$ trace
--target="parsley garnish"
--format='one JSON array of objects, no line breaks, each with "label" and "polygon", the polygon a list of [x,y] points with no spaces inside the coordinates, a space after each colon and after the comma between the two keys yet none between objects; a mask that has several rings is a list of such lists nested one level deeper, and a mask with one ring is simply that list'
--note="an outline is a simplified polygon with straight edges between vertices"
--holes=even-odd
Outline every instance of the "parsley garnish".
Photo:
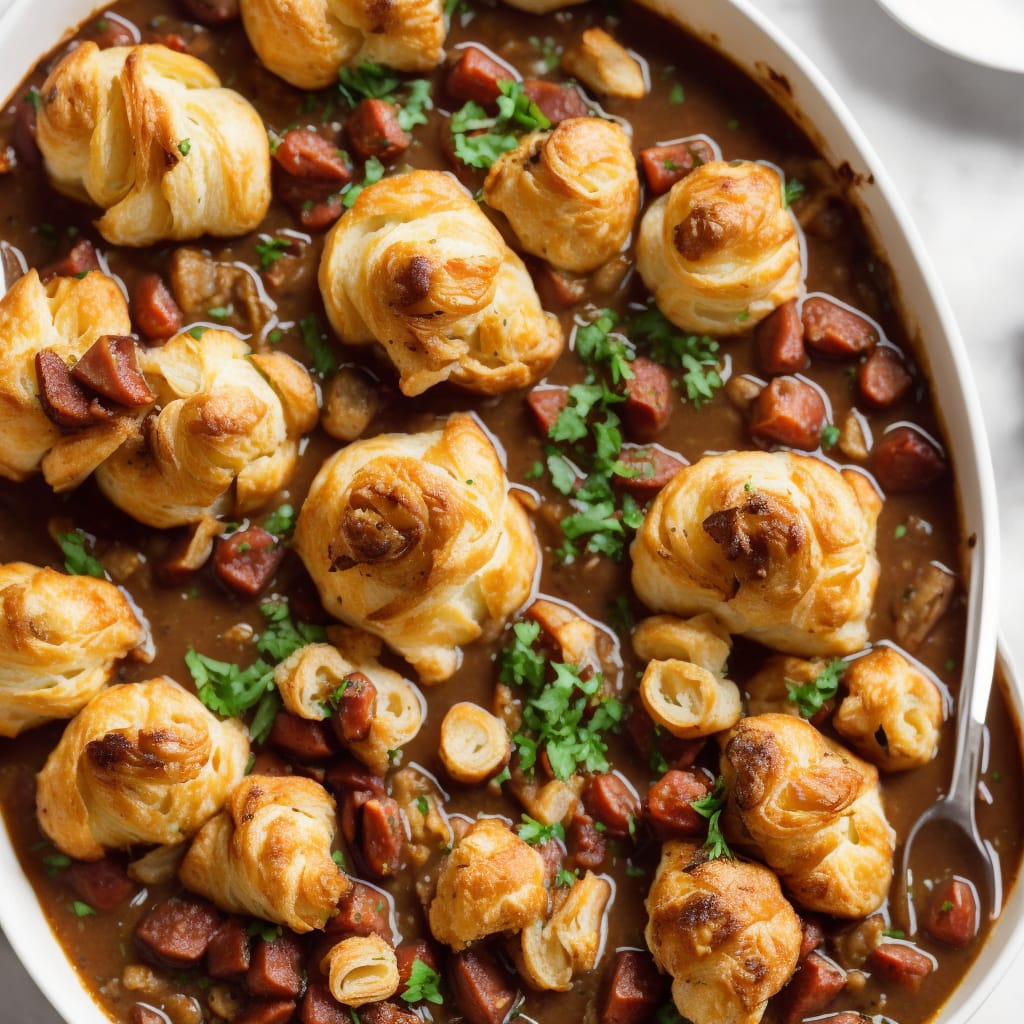
[{"label": "parsley garnish", "polygon": [[346,209],[351,208],[360,194],[366,187],[379,181],[384,177],[385,167],[377,157],[371,157],[364,163],[364,177],[362,182],[348,185],[343,192],[342,202]]},{"label": "parsley garnish", "polygon": [[281,927],[271,922],[260,919],[254,919],[247,928],[246,933],[249,938],[259,937],[268,942],[272,942],[281,935]]},{"label": "parsley garnish", "polygon": [[711,792],[704,797],[691,802],[690,806],[699,814],[708,820],[708,834],[704,847],[708,852],[709,860],[724,857],[731,860],[734,856],[728,846],[720,829],[720,818],[726,799],[724,777],[719,775]]},{"label": "parsley garnish", "polygon": [[191,139],[185,138],[180,141],[177,145],[178,150],[182,156],[187,156],[191,149]]},{"label": "parsley garnish", "polygon": [[954,906],[953,902],[947,899],[948,900],[944,900],[939,909],[940,913],[947,914],[951,912]]},{"label": "parsley garnish", "polygon": [[343,98],[350,106],[355,106],[362,98],[387,99],[401,83],[399,77],[387,66],[365,61],[356,68],[344,67],[339,68],[339,83],[338,88]]},{"label": "parsley garnish", "polygon": [[839,679],[847,667],[847,663],[841,659],[834,659],[813,680],[803,684],[787,681],[786,688],[789,701],[797,705],[802,719],[812,719],[828,700],[834,697],[838,690]]},{"label": "parsley garnish", "polygon": [[578,875],[575,869],[571,870],[560,868],[557,873],[555,879],[555,886],[559,888],[570,888],[578,879]]},{"label": "parsley garnish", "polygon": [[41,95],[38,89],[34,87],[31,87],[24,97],[24,101],[30,104],[37,113],[42,105]]},{"label": "parsley garnish", "polygon": [[673,85],[669,95],[669,102],[675,105],[679,105],[683,103],[685,99],[684,87],[678,82]]},{"label": "parsley garnish", "polygon": [[520,838],[532,845],[541,845],[555,838],[565,840],[565,829],[559,821],[549,825],[545,825],[526,814],[522,814],[522,822],[517,828],[517,832]]},{"label": "parsley garnish", "polygon": [[611,309],[603,309],[598,312],[594,320],[587,324],[578,327],[575,336],[575,349],[584,361],[608,364],[614,385],[634,377],[634,373],[629,363],[635,357],[632,348],[624,337],[612,332],[619,319]]},{"label": "parsley garnish", "polygon": [[822,449],[828,449],[834,447],[838,441],[840,436],[840,431],[838,427],[830,424],[825,426],[821,432],[820,441]]},{"label": "parsley garnish", "polygon": [[64,556],[64,566],[67,572],[74,575],[87,575],[102,579],[107,576],[101,563],[86,551],[86,537],[81,531],[75,530],[57,535],[57,541]]},{"label": "parsley garnish", "polygon": [[444,1000],[439,990],[440,975],[423,961],[417,957],[412,964],[405,990],[401,995],[402,999],[410,1003],[424,1001],[437,1005],[442,1005]]},{"label": "parsley garnish", "polygon": [[263,527],[266,531],[279,537],[287,537],[294,531],[296,523],[296,512],[292,505],[287,503],[282,505],[272,513],[264,520]]},{"label": "parsley garnish", "polygon": [[794,178],[786,179],[783,189],[783,206],[787,208],[804,194],[806,190],[806,186],[800,181]]},{"label": "parsley garnish", "polygon": [[71,909],[75,916],[82,918],[89,916],[96,916],[96,911],[88,904],[79,900],[74,900],[71,905]]},{"label": "parsley garnish", "polygon": [[331,857],[334,862],[340,869],[344,870],[346,865],[345,856],[343,851],[341,849],[332,851]]},{"label": "parsley garnish", "polygon": [[226,306],[211,307],[207,311],[209,318],[217,320],[225,320],[231,316],[233,312],[233,303]]},{"label": "parsley garnish", "polygon": [[529,37],[528,41],[532,49],[538,52],[547,71],[551,71],[558,66],[560,61],[559,50],[554,37],[548,36],[542,38],[535,35]]},{"label": "parsley garnish", "polygon": [[314,369],[323,377],[328,376],[338,368],[337,360],[326,339],[315,314],[308,314],[299,321],[300,330],[302,341],[312,360]]},{"label": "parsley garnish", "polygon": [[198,325],[189,329],[187,333],[195,340],[200,340],[205,332],[206,328]]},{"label": "parsley garnish", "polygon": [[259,258],[259,265],[262,270],[267,270],[288,252],[291,246],[290,240],[261,235],[255,246],[255,250]]},{"label": "parsley garnish", "polygon": [[894,539],[902,539],[907,535],[908,529],[905,524],[898,524],[893,532]]},{"label": "parsley garnish", "polygon": [[490,117],[481,105],[470,101],[452,115],[450,125],[453,138],[455,155],[466,165],[486,170],[504,153],[516,148],[520,133],[537,130],[545,130],[551,126],[551,122],[530,98],[521,83],[513,81],[500,81],[498,85],[501,95],[497,98],[498,116]]},{"label": "parsley garnish", "polygon": [[417,79],[407,83],[408,94],[402,103],[398,105],[397,118],[399,125],[404,131],[409,132],[416,126],[429,123],[426,112],[433,108],[430,81],[425,79]]},{"label": "parsley garnish", "polygon": [[888,929],[883,929],[881,934],[886,937],[896,939],[905,939],[906,936],[904,931],[900,929],[890,928]]}]

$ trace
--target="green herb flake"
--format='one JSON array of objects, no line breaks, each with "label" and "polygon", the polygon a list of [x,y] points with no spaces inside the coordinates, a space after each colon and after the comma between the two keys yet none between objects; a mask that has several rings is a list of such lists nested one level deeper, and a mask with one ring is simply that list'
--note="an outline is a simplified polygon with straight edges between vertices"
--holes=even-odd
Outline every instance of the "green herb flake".
[{"label": "green herb flake", "polygon": [[188,155],[191,150],[191,139],[185,138],[178,142],[177,147],[178,151],[183,157]]},{"label": "green herb flake", "polygon": [[430,807],[429,801],[427,799],[425,795],[420,795],[415,802],[418,810],[421,815],[425,816],[429,813]]},{"label": "green herb flake", "polygon": [[571,888],[579,878],[576,870],[570,870],[560,867],[555,877],[555,886],[558,888]]},{"label": "green herb flake", "polygon": [[23,99],[26,102],[30,104],[37,113],[40,110],[42,103],[41,95],[38,89],[32,86],[25,95]]},{"label": "green herb flake", "polygon": [[333,861],[340,869],[344,870],[346,866],[346,860],[344,852],[341,850],[333,850],[331,856]]},{"label": "green herb flake", "polygon": [[280,506],[264,520],[263,527],[266,531],[279,537],[289,537],[296,527],[296,511],[291,504],[285,503]]},{"label": "green herb flake", "polygon": [[834,659],[812,680],[801,685],[789,680],[785,681],[788,700],[797,705],[801,718],[810,719],[819,712],[826,702],[836,696],[841,676],[848,666],[843,659]]},{"label": "green herb flake", "polygon": [[514,149],[518,143],[518,136],[526,132],[551,128],[551,122],[529,97],[521,83],[505,80],[498,83],[500,94],[496,100],[498,116],[489,116],[482,106],[472,101],[468,102],[451,116],[450,125],[456,157],[466,165],[486,170],[504,153]]},{"label": "green herb flake", "polygon": [[64,557],[64,566],[67,572],[73,575],[87,575],[102,579],[107,576],[101,563],[87,551],[87,537],[79,529],[57,535],[57,542],[60,547]]},{"label": "green herb flake", "polygon": [[205,327],[197,325],[189,329],[187,333],[195,340],[200,340],[203,336],[206,330]]},{"label": "green herb flake", "polygon": [[441,979],[439,974],[423,961],[417,957],[412,964],[405,990],[400,994],[403,1000],[410,1003],[426,1001],[435,1005],[443,1005],[444,1000],[439,990],[439,986]]},{"label": "green herb flake", "polygon": [[268,333],[267,339],[268,343],[272,345],[280,343],[283,338],[283,330],[276,328]]},{"label": "green herb flake", "polygon": [[247,928],[246,933],[248,937],[253,938],[259,937],[266,942],[271,942],[278,938],[281,934],[281,929],[278,925],[268,921],[260,919],[253,919]]},{"label": "green herb flake", "polygon": [[79,900],[72,901],[70,908],[74,915],[80,918],[95,916],[97,912],[88,904]]},{"label": "green herb flake", "polygon": [[685,100],[685,94],[684,89],[681,83],[675,82],[672,87],[669,94],[669,101],[671,104],[678,105],[683,104]]},{"label": "green herb flake", "polygon": [[783,206],[787,208],[798,199],[806,192],[806,187],[800,180],[793,178],[787,178],[783,190]]},{"label": "green herb flake", "polygon": [[207,310],[209,317],[216,320],[227,320],[233,313],[233,303],[226,306],[213,307]]},{"label": "green herb flake", "polygon": [[908,530],[906,525],[901,523],[894,528],[893,535],[894,539],[903,539],[907,534]]},{"label": "green herb flake", "polygon": [[314,368],[321,377],[327,377],[337,369],[338,363],[315,314],[308,314],[299,321],[300,334],[303,343],[310,356]]},{"label": "green herb flake", "polygon": [[940,913],[947,914],[952,911],[954,906],[953,902],[947,899],[941,904],[939,909]]},{"label": "green herb flake", "polygon": [[400,80],[396,73],[384,65],[371,62],[364,62],[356,67],[341,67],[338,74],[339,80],[338,90],[345,102],[353,107],[362,99],[385,99],[390,97],[400,84]]},{"label": "green herb flake", "polygon": [[838,442],[840,435],[840,431],[838,427],[830,424],[824,427],[820,436],[820,442],[822,449],[828,449],[834,447]]},{"label": "green herb flake", "polygon": [[261,270],[268,270],[280,259],[287,254],[291,247],[291,240],[284,238],[273,238],[267,235],[261,235],[255,245],[255,249]]},{"label": "green herb flake", "polygon": [[641,867],[631,864],[629,864],[626,869],[626,873],[628,877],[641,878],[646,877],[647,871]]},{"label": "green herb flake", "polygon": [[898,939],[905,939],[906,935],[903,930],[894,928],[888,928],[882,930],[881,934],[887,938]]},{"label": "green herb flake", "polygon": [[719,775],[712,790],[703,798],[690,802],[692,808],[708,821],[708,834],[704,846],[710,859],[726,858],[732,860],[734,856],[726,842],[720,826],[720,817],[726,801],[725,778]]},{"label": "green herb flake", "polygon": [[406,83],[407,94],[398,106],[397,119],[400,127],[406,132],[411,132],[415,126],[428,124],[427,112],[433,109],[430,81],[425,79],[417,79]]},{"label": "green herb flake", "polygon": [[727,130],[731,131],[735,131],[739,129],[740,125],[740,121],[735,118],[730,118],[726,123]]},{"label": "green herb flake", "polygon": [[385,172],[385,167],[377,157],[371,157],[364,163],[364,177],[362,182],[351,185],[344,191],[342,199],[343,206],[347,209],[352,207],[360,194],[369,185],[374,184],[382,179]]},{"label": "green herb flake", "polygon": [[517,832],[520,838],[532,845],[540,845],[552,839],[565,840],[565,833],[563,825],[559,822],[548,825],[543,824],[528,815],[522,814],[522,822],[517,828]]}]

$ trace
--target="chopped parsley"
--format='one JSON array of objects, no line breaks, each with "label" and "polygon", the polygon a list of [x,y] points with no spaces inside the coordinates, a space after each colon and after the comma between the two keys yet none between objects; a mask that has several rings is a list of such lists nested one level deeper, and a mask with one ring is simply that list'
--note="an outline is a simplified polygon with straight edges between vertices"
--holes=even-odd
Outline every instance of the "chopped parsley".
[{"label": "chopped parsley", "polygon": [[677,82],[673,86],[669,94],[669,101],[671,104],[678,105],[682,104],[685,100],[685,93],[682,85]]},{"label": "chopped parsley", "polygon": [[421,815],[425,816],[429,813],[430,807],[429,801],[427,799],[425,795],[420,795],[416,801],[416,805],[417,809]]},{"label": "chopped parsley", "polygon": [[553,839],[565,840],[565,829],[559,821],[549,825],[545,825],[526,814],[522,814],[522,822],[517,828],[517,832],[520,838],[532,845],[541,845]]},{"label": "chopped parsley", "polygon": [[439,989],[440,975],[422,960],[417,957],[412,964],[405,990],[401,994],[402,999],[410,1003],[424,1001],[437,1005],[442,1005],[444,1001]]},{"label": "chopped parsley", "polygon": [[787,208],[798,199],[806,192],[806,187],[800,180],[793,178],[787,178],[783,188],[783,206]]},{"label": "chopped parsley", "polygon": [[719,775],[712,790],[704,797],[691,802],[690,806],[699,814],[708,820],[708,834],[704,846],[712,860],[724,857],[731,860],[734,856],[726,842],[720,826],[720,819],[726,798],[724,777]]},{"label": "chopped parsley", "polygon": [[96,911],[88,904],[79,900],[74,900],[71,905],[71,909],[75,916],[82,918],[96,915]]},{"label": "chopped parsley", "polygon": [[197,325],[189,329],[187,333],[195,340],[200,340],[203,336],[206,330],[205,327]]},{"label": "chopped parsley", "polygon": [[905,939],[906,935],[902,929],[890,928],[882,930],[881,934],[887,938],[900,939]]},{"label": "chopped parsley", "polygon": [[268,270],[291,249],[291,241],[283,238],[273,238],[267,235],[261,235],[255,246],[261,270]]},{"label": "chopped parsley", "polygon": [[220,320],[226,320],[233,314],[233,303],[226,306],[210,307],[207,312],[211,319]]},{"label": "chopped parsley", "polygon": [[552,123],[530,98],[521,83],[507,80],[497,83],[501,93],[497,99],[498,115],[490,116],[482,106],[473,101],[468,102],[452,115],[450,123],[455,154],[465,165],[486,170],[504,153],[514,149],[518,143],[518,137],[525,132],[548,129]]},{"label": "chopped parsley", "polygon": [[633,348],[621,334],[612,333],[618,318],[611,309],[599,310],[593,321],[578,327],[575,334],[575,349],[582,359],[589,362],[607,364],[610,370],[613,383],[617,384],[626,379],[631,379],[635,376],[629,362],[634,358]]},{"label": "chopped parsley", "polygon": [[578,875],[575,869],[571,870],[560,867],[555,877],[555,886],[559,888],[571,888],[578,879]]},{"label": "chopped parsley", "polygon": [[42,105],[41,95],[38,89],[34,87],[31,87],[24,97],[24,101],[30,104],[37,113]]},{"label": "chopped parsley", "polygon": [[385,65],[369,62],[364,62],[356,67],[341,67],[338,74],[339,80],[338,88],[342,98],[353,108],[361,99],[389,99],[402,82],[397,74]]},{"label": "chopped parsley", "polygon": [[430,81],[425,79],[417,79],[407,83],[408,93],[403,102],[398,105],[397,118],[399,125],[404,131],[409,132],[416,126],[428,123],[427,111],[431,110],[433,106]]},{"label": "chopped parsley", "polygon": [[898,540],[904,538],[907,534],[908,530],[906,524],[898,524],[893,532],[893,537]]},{"label": "chopped parsley", "polygon": [[559,49],[553,36],[538,37],[534,35],[529,37],[528,41],[532,49],[538,53],[547,71],[553,71],[560,63]]},{"label": "chopped parsley", "polygon": [[332,851],[331,857],[334,862],[340,869],[344,870],[346,866],[345,854],[341,849]]},{"label": "chopped parsley", "polygon": [[351,208],[360,194],[366,187],[379,181],[383,178],[385,171],[383,163],[377,157],[371,157],[364,163],[364,176],[362,182],[351,184],[346,187],[342,194],[342,204],[347,209]]},{"label": "chopped parsley", "polygon": [[847,667],[847,663],[841,659],[834,659],[812,680],[801,685],[787,679],[786,686],[788,700],[796,704],[803,719],[811,719],[819,712],[826,702],[834,697],[838,691],[839,679]]},{"label": "chopped parsley", "polygon": [[939,912],[945,914],[950,913],[953,909],[954,905],[952,901],[947,899],[940,905]]},{"label": "chopped parsley", "polygon": [[302,341],[312,361],[314,368],[320,376],[324,377],[328,376],[336,370],[338,366],[337,360],[322,330],[315,314],[308,314],[299,321],[300,332]]},{"label": "chopped parsley", "polygon": [[823,449],[828,449],[834,447],[838,442],[840,435],[840,429],[836,426],[831,424],[825,426],[822,431],[820,437],[820,444]]},{"label": "chopped parsley", "polygon": [[254,919],[247,928],[246,933],[248,937],[253,938],[258,937],[267,942],[272,942],[281,935],[281,929],[278,925],[268,921],[260,919]]},{"label": "chopped parsley", "polygon": [[87,575],[102,579],[107,576],[101,563],[86,550],[86,535],[79,530],[75,530],[57,535],[57,541],[64,556],[64,566],[67,572],[74,575]]},{"label": "chopped parsley", "polygon": [[187,156],[191,150],[191,141],[188,137],[180,141],[177,145],[178,150],[182,156]]},{"label": "chopped parsley", "polygon": [[292,504],[284,503],[264,520],[263,527],[266,531],[279,537],[287,537],[294,531],[296,523],[296,512]]}]

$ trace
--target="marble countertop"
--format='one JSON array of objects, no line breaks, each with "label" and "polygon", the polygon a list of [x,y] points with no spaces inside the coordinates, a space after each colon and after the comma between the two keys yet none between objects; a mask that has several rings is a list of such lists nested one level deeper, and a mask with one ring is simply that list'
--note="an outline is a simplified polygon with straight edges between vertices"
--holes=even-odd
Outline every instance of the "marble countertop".
[{"label": "marble countertop", "polygon": [[[1024,481],[1024,317],[1020,300],[1024,279],[1024,76],[980,68],[933,49],[897,26],[869,0],[751,0],[816,62],[849,105],[889,172],[927,246],[963,331],[985,412],[1001,503],[1002,544],[1002,626],[1017,664],[1024,665],[1024,634],[1015,618],[1024,602]],[[0,937],[0,989],[4,994],[3,1019],[30,1024],[61,1024]],[[976,1020],[990,1022],[1014,1019],[1024,1003],[1024,956],[980,1010]]]}]

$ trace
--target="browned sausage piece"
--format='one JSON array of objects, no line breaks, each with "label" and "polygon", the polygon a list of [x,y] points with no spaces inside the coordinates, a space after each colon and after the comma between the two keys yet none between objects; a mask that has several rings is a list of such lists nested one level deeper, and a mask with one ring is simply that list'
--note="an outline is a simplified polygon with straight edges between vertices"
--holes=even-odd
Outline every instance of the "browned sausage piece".
[{"label": "browned sausage piece", "polygon": [[792,374],[805,368],[809,362],[804,342],[804,327],[794,299],[782,304],[756,326],[755,333],[758,364],[761,371],[768,375]]},{"label": "browned sausage piece", "polygon": [[449,958],[447,972],[456,1005],[469,1024],[503,1024],[515,1000],[517,992],[512,981],[491,951],[485,947],[477,945],[472,948],[455,954]]},{"label": "browned sausage piece", "polygon": [[98,24],[103,24],[102,30],[91,36],[92,41],[101,49],[117,46],[132,46],[135,42],[135,36],[127,26],[109,18],[105,17],[94,22],[94,26]]},{"label": "browned sausage piece", "polygon": [[163,1015],[155,1010],[141,1003],[136,1003],[132,1008],[129,1015],[129,1024],[167,1024]]},{"label": "browned sausage piece", "polygon": [[907,394],[913,383],[912,378],[896,350],[886,346],[879,346],[874,349],[860,367],[858,375],[858,385],[862,398],[871,408],[882,409],[894,405]]},{"label": "browned sausage piece", "polygon": [[801,917],[801,925],[802,937],[798,960],[802,961],[821,945],[824,940],[824,931],[820,923],[813,918]]},{"label": "browned sausage piece", "polygon": [[641,150],[640,159],[649,188],[654,195],[660,195],[670,190],[673,185],[687,175],[696,167],[714,160],[715,156],[710,146],[701,139],[686,142],[652,147]]},{"label": "browned sausage piece", "polygon": [[804,300],[802,310],[805,343],[821,354],[842,358],[853,358],[868,351],[878,344],[879,336],[874,326],[862,316],[824,297],[816,296]]},{"label": "browned sausage piece", "polygon": [[582,300],[586,292],[586,281],[581,278],[576,278],[559,271],[542,261],[531,261],[530,269],[543,306],[547,309],[568,309]]},{"label": "browned sausage piece", "polygon": [[156,397],[150,388],[139,367],[135,341],[131,336],[105,335],[99,338],[81,357],[70,371],[72,378],[99,395],[127,408],[141,408],[154,402]]},{"label": "browned sausage piece", "polygon": [[248,1004],[243,1011],[233,1018],[232,1024],[288,1024],[295,1010],[295,1000],[257,1000]]},{"label": "browned sausage piece", "polygon": [[376,712],[377,690],[372,681],[361,672],[354,672],[344,679],[344,688],[337,700],[337,705],[331,717],[330,722],[335,734],[342,743],[357,742],[367,737]]},{"label": "browned sausage piece", "polygon": [[595,826],[593,818],[585,814],[575,814],[571,820],[567,835],[567,845],[571,861],[574,865],[584,869],[595,870],[603,864],[607,853],[605,839]]},{"label": "browned sausage piece", "polygon": [[616,953],[614,962],[602,989],[598,1009],[598,1024],[645,1024],[664,998],[667,987],[667,977],[658,971],[650,955],[639,950],[623,949]]},{"label": "browned sausage piece", "polygon": [[605,826],[605,835],[614,838],[622,838],[631,834],[641,810],[638,798],[619,776],[612,774],[597,774],[591,776],[582,794],[584,808],[591,817]]},{"label": "browned sausage piece", "polygon": [[812,952],[798,967],[797,971],[779,996],[782,1024],[796,1024],[823,1011],[846,985],[846,972],[832,961],[816,952]]},{"label": "browned sausage piece", "polygon": [[399,977],[399,993],[403,992],[408,983],[415,961],[419,960],[424,965],[435,972],[439,972],[439,963],[436,953],[429,943],[423,939],[416,939],[403,941],[395,950]]},{"label": "browned sausage piece", "polygon": [[393,935],[390,923],[390,905],[383,894],[370,886],[359,881],[353,881],[352,887],[339,902],[337,914],[327,923],[325,931],[331,934],[343,933],[362,936],[377,935],[389,942],[393,942]]},{"label": "browned sausage piece", "polygon": [[225,920],[211,939],[206,955],[207,973],[212,977],[222,979],[237,979],[249,970],[251,959],[250,939],[248,935],[246,921],[242,918],[234,916]]},{"label": "browned sausage piece", "polygon": [[298,937],[285,930],[281,935],[271,940],[259,939],[252,950],[250,966],[245,976],[245,987],[250,994],[270,998],[295,998],[300,994],[302,986],[302,959],[303,949]]},{"label": "browned sausage piece", "polygon": [[[12,143],[19,164],[30,169],[40,168],[42,162],[42,157],[36,141],[37,129],[37,116],[35,104],[26,97],[23,101],[17,104],[12,135]],[[36,90],[29,94],[39,99],[39,95]]]},{"label": "browned sausage piece", "polygon": [[620,452],[619,461],[629,468],[638,471],[636,476],[629,477],[615,476],[612,481],[616,487],[629,494],[642,505],[652,500],[663,487],[687,464],[683,457],[656,444],[642,446],[625,443]]},{"label": "browned sausage piece", "polygon": [[508,69],[493,59],[477,47],[469,46],[459,50],[459,56],[448,72],[446,80],[446,88],[449,95],[456,100],[473,101],[486,107],[494,103],[500,94],[499,82],[510,80],[515,77]]},{"label": "browned sausage piece", "polygon": [[560,414],[568,405],[568,389],[564,387],[542,387],[533,389],[527,394],[526,403],[536,422],[538,430],[545,439],[557,420]]},{"label": "browned sausage piece", "polygon": [[961,947],[968,945],[977,935],[979,924],[978,905],[973,887],[966,880],[954,877],[946,879],[934,887],[929,896],[928,908],[922,922],[923,929],[932,937],[950,946]]},{"label": "browned sausage piece", "polygon": [[133,319],[141,334],[152,340],[160,340],[170,338],[182,328],[183,316],[169,288],[158,273],[150,273],[142,276],[136,284],[132,295],[131,306]]},{"label": "browned sausage piece", "polygon": [[337,751],[337,745],[327,723],[302,718],[284,710],[279,709],[267,739],[268,744],[290,758],[302,761],[322,761],[331,758]]},{"label": "browned sausage piece", "polygon": [[[403,1009],[391,1002],[384,1001],[362,1006],[358,1012],[360,1024],[422,1024],[421,1018],[412,1011]],[[346,1024],[351,1024],[347,1020]]]},{"label": "browned sausage piece", "polygon": [[913,946],[892,942],[879,944],[871,953],[868,962],[872,968],[909,991],[916,991],[924,978],[934,970],[935,964],[931,957]]},{"label": "browned sausage piece", "polygon": [[240,13],[240,5],[239,0],[178,0],[179,4],[192,20],[206,26],[213,27],[225,25],[237,19]]},{"label": "browned sausage piece", "polygon": [[650,441],[667,425],[677,401],[672,375],[666,367],[641,355],[630,364],[635,376],[626,382],[626,401],[623,407],[623,415],[629,436],[640,443]]},{"label": "browned sausage piece", "polygon": [[589,104],[575,87],[539,80],[532,79],[523,82],[524,90],[531,100],[549,120],[553,127],[566,119],[589,116],[590,110]]},{"label": "browned sausage piece", "polygon": [[368,872],[381,878],[394,874],[402,868],[405,838],[400,809],[396,801],[390,797],[373,798],[367,801],[362,808],[361,825],[361,848]]},{"label": "browned sausage piece", "polygon": [[343,756],[337,759],[329,766],[325,778],[325,785],[341,800],[348,794],[359,791],[364,791],[380,797],[386,796],[386,787],[383,779],[360,762],[351,757]]},{"label": "browned sausage piece", "polygon": [[784,376],[774,378],[758,395],[751,406],[750,433],[754,439],[764,444],[779,444],[806,451],[812,451],[818,448],[827,416],[824,400],[813,386],[797,378]]},{"label": "browned sausage piece", "polygon": [[310,129],[291,129],[282,137],[274,153],[275,160],[286,173],[297,178],[331,182],[335,190],[352,180],[352,171],[341,150],[332,142]]},{"label": "browned sausage piece", "polygon": [[924,489],[939,478],[947,468],[943,454],[922,434],[910,426],[900,426],[886,433],[873,447],[870,460],[870,467],[882,488],[889,493],[906,493]]},{"label": "browned sausage piece", "polygon": [[678,769],[688,768],[694,763],[706,744],[706,739],[686,740],[674,736],[656,725],[640,701],[635,699],[625,726],[626,733],[634,744],[644,760],[654,771],[664,771],[655,766],[663,761],[667,766]]},{"label": "browned sausage piece", "polygon": [[42,268],[39,272],[40,280],[45,283],[57,276],[81,276],[90,271],[99,269],[99,261],[92,242],[82,237],[62,260]]},{"label": "browned sausage piece", "polygon": [[67,872],[67,880],[80,899],[97,911],[110,911],[129,900],[139,887],[129,878],[123,864],[108,857],[94,862],[73,862]]},{"label": "browned sausage piece", "polygon": [[[298,1016],[301,1024],[353,1024],[348,1008],[341,1005],[333,998],[327,985],[319,982],[315,982],[308,985],[299,1007]],[[361,1020],[366,1020],[365,1013]]]},{"label": "browned sausage piece", "polygon": [[87,426],[106,417],[104,411],[98,402],[90,399],[80,384],[73,379],[66,365],[57,353],[49,349],[38,351],[35,357],[35,367],[39,388],[40,403],[47,417],[58,426],[72,429]]},{"label": "browned sausage piece", "polygon": [[153,906],[136,925],[134,939],[143,958],[157,965],[173,969],[191,967],[203,957],[221,922],[220,916],[210,903],[195,896],[183,896],[169,899]]},{"label": "browned sausage piece", "polygon": [[319,230],[327,227],[339,218],[344,211],[342,200],[338,192],[342,185],[334,181],[302,178],[285,173],[279,169],[274,176],[274,190],[279,199],[295,213],[303,227],[312,230]]},{"label": "browned sausage piece", "polygon": [[383,99],[371,98],[361,100],[346,121],[345,130],[352,149],[363,159],[374,157],[386,162],[403,153],[411,145],[412,137],[402,129],[398,121],[396,107]]},{"label": "browned sausage piece", "polygon": [[213,562],[215,572],[224,584],[241,596],[249,598],[255,597],[269,584],[284,556],[284,548],[279,546],[272,535],[259,526],[251,526],[226,538],[219,538],[216,544]]},{"label": "browned sausage piece", "polygon": [[706,796],[710,789],[710,784],[706,777],[695,772],[671,769],[649,789],[645,803],[645,814],[655,833],[661,839],[680,837],[698,836],[704,833],[706,826],[705,819],[690,804]]}]

